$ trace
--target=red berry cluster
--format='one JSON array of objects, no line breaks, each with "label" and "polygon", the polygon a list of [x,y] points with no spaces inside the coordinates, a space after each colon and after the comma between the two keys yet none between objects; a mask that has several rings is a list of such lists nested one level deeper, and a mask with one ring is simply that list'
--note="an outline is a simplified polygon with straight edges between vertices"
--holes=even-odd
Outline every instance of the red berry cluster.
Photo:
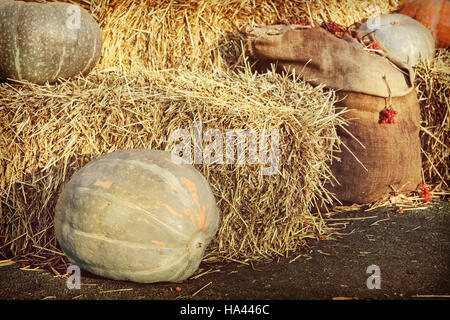
[{"label": "red berry cluster", "polygon": [[377,42],[369,40],[369,39],[366,38],[364,39],[359,38],[361,37],[353,36],[359,43],[363,44],[366,48],[374,50],[381,50]]},{"label": "red berry cluster", "polygon": [[[335,22],[321,22],[320,26],[337,37],[342,38],[348,32],[349,28],[339,24]],[[307,21],[286,18],[278,20],[273,24],[298,25],[309,26],[311,22]],[[366,48],[374,50],[381,50],[377,42],[371,41],[368,39],[362,39],[355,35],[351,34],[352,37],[356,39],[359,43],[363,44]]]},{"label": "red berry cluster", "polygon": [[418,189],[422,190],[422,193],[420,195],[421,198],[423,198],[425,203],[429,202],[430,193],[428,189],[424,184],[420,183],[418,185]]},{"label": "red berry cluster", "polygon": [[377,42],[373,42],[367,47],[370,49],[376,50],[380,50],[380,48]]},{"label": "red berry cluster", "polygon": [[[341,38],[346,34],[347,34],[349,28],[343,26],[334,22],[322,22],[321,27],[325,29],[334,35],[339,38]],[[369,49],[376,50],[380,50],[380,48],[377,42],[369,40],[370,39],[362,39],[353,34],[350,35],[357,40],[367,48]]]},{"label": "red berry cluster", "polygon": [[305,21],[301,20],[301,21],[294,20],[290,23],[293,24],[302,25],[306,26],[311,24],[307,21]]},{"label": "red berry cluster", "polygon": [[380,112],[380,123],[383,124],[395,124],[395,121],[394,116],[398,114],[398,112],[392,109],[385,109]]},{"label": "red berry cluster", "polygon": [[296,25],[302,25],[306,26],[311,24],[310,23],[306,21],[302,20],[297,20],[293,19],[289,20],[288,18],[284,18],[276,21],[275,24]]},{"label": "red berry cluster", "polygon": [[325,29],[334,35],[339,38],[342,38],[347,32],[348,28],[345,27],[337,23],[333,22],[323,22],[321,25],[321,27]]}]

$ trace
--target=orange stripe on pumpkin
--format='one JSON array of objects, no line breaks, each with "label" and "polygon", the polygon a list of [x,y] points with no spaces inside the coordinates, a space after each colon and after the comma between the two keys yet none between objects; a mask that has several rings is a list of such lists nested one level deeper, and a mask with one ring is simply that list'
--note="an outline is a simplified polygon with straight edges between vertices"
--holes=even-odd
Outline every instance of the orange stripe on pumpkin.
[{"label": "orange stripe on pumpkin", "polygon": [[172,159],[168,158],[164,158],[165,161],[166,159],[166,161],[179,167],[179,168],[183,168],[185,167],[180,164],[175,163]]},{"label": "orange stripe on pumpkin", "polygon": [[165,247],[166,245],[166,243],[161,241],[156,240],[152,240],[152,243]]},{"label": "orange stripe on pumpkin", "polygon": [[194,213],[196,218],[199,223],[199,231],[202,227],[202,224],[200,218],[199,211],[194,209]]},{"label": "orange stripe on pumpkin", "polygon": [[[211,219],[207,221],[204,226],[204,229],[207,229],[211,223]],[[207,209],[208,209],[208,205],[205,205],[205,214]]]},{"label": "orange stripe on pumpkin", "polygon": [[194,211],[196,215],[199,222],[199,229],[202,229],[204,227],[205,221],[206,209],[204,206],[201,211],[195,210]]},{"label": "orange stripe on pumpkin", "polygon": [[100,186],[104,188],[105,189],[109,189],[111,187],[112,183],[113,182],[106,181],[102,181],[98,180],[93,184],[96,186]]},{"label": "orange stripe on pumpkin", "polygon": [[186,214],[187,215],[188,215],[192,222],[194,226],[195,228],[196,226],[196,225],[194,217],[191,211],[192,210],[190,210],[186,208],[184,210]]},{"label": "orange stripe on pumpkin", "polygon": [[185,177],[181,177],[180,179],[182,183],[186,185],[188,189],[191,193],[195,203],[198,207],[200,210],[200,204],[196,186],[194,182],[191,181]]},{"label": "orange stripe on pumpkin", "polygon": [[176,211],[169,205],[165,204],[162,205],[172,214],[177,217],[182,218],[182,215],[180,214]]}]

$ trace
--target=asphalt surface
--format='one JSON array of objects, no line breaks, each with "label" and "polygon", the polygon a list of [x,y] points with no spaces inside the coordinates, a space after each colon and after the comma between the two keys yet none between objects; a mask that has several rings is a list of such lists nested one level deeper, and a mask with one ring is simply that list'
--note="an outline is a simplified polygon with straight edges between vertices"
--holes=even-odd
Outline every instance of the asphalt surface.
[{"label": "asphalt surface", "polygon": [[311,242],[309,248],[285,258],[274,261],[250,264],[228,263],[202,264],[196,277],[179,284],[168,283],[142,284],[104,279],[81,271],[81,289],[67,289],[67,278],[57,277],[45,271],[20,270],[20,265],[0,266],[0,299],[5,300],[166,300],[280,300],[340,300],[344,299],[363,300],[410,300],[417,299],[450,300],[450,204],[447,200],[431,204],[428,208],[407,210],[399,214],[395,208],[382,208],[367,212],[362,211],[340,214],[329,218],[328,224],[339,229],[330,238]]}]

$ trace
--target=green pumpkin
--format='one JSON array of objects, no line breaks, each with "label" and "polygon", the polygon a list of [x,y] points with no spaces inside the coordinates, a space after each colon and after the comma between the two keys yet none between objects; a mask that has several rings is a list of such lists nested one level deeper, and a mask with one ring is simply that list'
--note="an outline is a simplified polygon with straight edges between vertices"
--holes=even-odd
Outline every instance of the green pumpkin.
[{"label": "green pumpkin", "polygon": [[413,67],[422,61],[433,57],[435,50],[435,43],[430,31],[417,21],[408,16],[401,14],[388,14],[376,17],[375,19],[369,20],[360,26],[357,31],[358,35],[363,37],[367,35],[379,44],[380,48]]},{"label": "green pumpkin", "polygon": [[50,3],[35,3],[18,1],[0,0],[0,82],[8,79],[19,80],[27,80],[34,83],[41,84],[48,82],[53,83],[59,78],[67,78],[82,74],[86,75],[94,68],[100,57],[102,46],[102,35],[98,24],[86,10],[78,6],[65,3],[54,2]]},{"label": "green pumpkin", "polygon": [[202,174],[189,164],[178,164],[169,152],[150,150],[130,150],[113,152],[95,159],[73,175],[58,198],[55,215],[55,234],[62,249],[71,261],[82,269],[101,276],[113,279],[147,283],[166,281],[178,282],[186,279],[196,271],[203,257],[206,248],[217,232],[219,221],[219,214],[215,199],[208,183]]}]

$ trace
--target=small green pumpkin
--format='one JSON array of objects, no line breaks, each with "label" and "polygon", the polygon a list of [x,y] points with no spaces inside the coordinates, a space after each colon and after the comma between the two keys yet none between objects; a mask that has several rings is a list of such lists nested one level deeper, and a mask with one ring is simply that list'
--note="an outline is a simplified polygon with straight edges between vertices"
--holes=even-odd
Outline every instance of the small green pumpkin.
[{"label": "small green pumpkin", "polygon": [[41,84],[48,82],[53,83],[59,78],[67,78],[81,74],[86,75],[92,70],[98,61],[101,54],[102,44],[102,35],[98,24],[86,10],[78,6],[65,3],[52,2],[48,3],[28,3],[21,1],[0,0],[0,82],[8,79],[19,80],[27,80],[34,83]]},{"label": "small green pumpkin", "polygon": [[214,196],[206,179],[190,164],[179,164],[173,159],[179,159],[167,152],[151,150],[128,150],[115,152],[99,157],[74,174],[63,190],[58,199],[55,212],[55,231],[57,239],[62,249],[71,261],[82,269],[101,276],[114,279],[148,283],[166,281],[180,282],[186,279],[196,271],[203,257],[206,248],[217,232],[219,221],[219,215]]},{"label": "small green pumpkin", "polygon": [[374,18],[374,20],[369,20],[360,26],[357,31],[359,36],[363,36],[367,35],[379,44],[380,48],[388,52],[393,56],[405,62],[412,67],[416,65],[425,59],[433,57],[435,50],[435,43],[430,31],[417,21],[408,16],[401,14],[388,14]]}]

